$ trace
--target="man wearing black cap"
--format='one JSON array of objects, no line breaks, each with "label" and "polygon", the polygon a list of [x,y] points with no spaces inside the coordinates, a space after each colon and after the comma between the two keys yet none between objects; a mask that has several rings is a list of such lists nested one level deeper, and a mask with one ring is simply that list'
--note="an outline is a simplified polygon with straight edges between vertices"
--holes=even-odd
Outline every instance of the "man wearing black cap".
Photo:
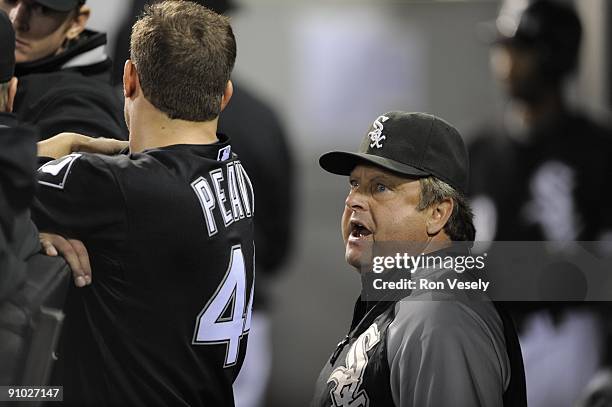
[{"label": "man wearing black cap", "polygon": [[[612,198],[609,176],[612,137],[610,131],[579,112],[572,111],[564,97],[564,86],[578,66],[582,27],[576,11],[570,6],[559,1],[540,0],[527,2],[508,1],[504,3],[494,26],[491,59],[493,72],[509,98],[503,115],[494,123],[487,124],[475,136],[470,146],[471,170],[471,191],[478,241],[597,241],[612,239],[612,217],[607,204]],[[517,319],[525,352],[525,364],[530,406],[570,406],[602,361],[612,362],[612,344],[601,346],[604,336],[599,327],[600,323],[592,304],[542,302],[538,303],[511,303],[511,310]],[[564,355],[576,355],[576,362]]]},{"label": "man wearing black cap", "polygon": [[123,116],[121,100],[113,91],[110,85],[111,60],[105,55],[106,34],[84,29],[91,12],[83,0],[0,0],[0,8],[9,15],[16,33],[16,75],[20,80],[14,106],[19,121],[36,125],[40,130],[41,139],[45,139],[61,132],[75,132],[97,137],[102,136],[123,139],[128,138]]},{"label": "man wearing black cap", "polygon": [[[429,290],[411,289],[401,301],[384,297],[371,301],[357,301],[349,333],[324,366],[317,384],[313,406],[486,406],[525,406],[524,380],[516,335],[505,314],[498,312],[490,301],[471,301],[457,297],[440,297]],[[349,264],[359,270],[372,262],[367,257],[374,244],[393,242],[415,247],[413,254],[452,253],[451,241],[472,242],[475,234],[470,207],[464,197],[468,182],[468,156],[461,137],[452,126],[435,116],[419,113],[389,112],[378,117],[372,124],[357,153],[331,152],[321,156],[320,165],[327,171],[349,177],[350,188],[342,218],[342,235],[346,244],[345,257]],[[419,267],[413,275],[437,281],[453,270],[430,270]]]},{"label": "man wearing black cap", "polygon": [[[528,2],[507,1],[501,11],[496,24],[496,37],[491,50],[491,63],[494,74],[509,97],[506,114],[495,123],[488,125],[476,135],[470,146],[471,176],[470,192],[474,197],[477,225],[479,215],[483,215],[482,227],[478,229],[478,240],[603,240],[604,236],[612,231],[612,219],[586,191],[606,191],[607,160],[610,149],[610,131],[581,114],[570,110],[564,98],[564,85],[577,68],[582,29],[576,12],[567,4],[546,0]],[[528,8],[519,8],[519,4],[529,4]]]}]

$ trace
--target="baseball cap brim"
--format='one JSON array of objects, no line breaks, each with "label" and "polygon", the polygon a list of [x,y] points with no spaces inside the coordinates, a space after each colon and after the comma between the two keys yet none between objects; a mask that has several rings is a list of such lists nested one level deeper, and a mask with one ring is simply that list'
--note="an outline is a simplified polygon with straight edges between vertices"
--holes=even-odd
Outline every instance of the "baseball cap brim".
[{"label": "baseball cap brim", "polygon": [[356,165],[366,163],[373,164],[379,167],[404,175],[418,177],[430,176],[430,173],[412,166],[401,163],[387,158],[365,153],[359,153],[338,151],[334,151],[323,154],[319,159],[319,163],[322,168],[327,171],[334,174],[349,176]]},{"label": "baseball cap brim", "polygon": [[37,3],[55,11],[66,12],[70,11],[78,5],[84,4],[86,2],[82,0],[81,1],[77,0],[35,0]]}]

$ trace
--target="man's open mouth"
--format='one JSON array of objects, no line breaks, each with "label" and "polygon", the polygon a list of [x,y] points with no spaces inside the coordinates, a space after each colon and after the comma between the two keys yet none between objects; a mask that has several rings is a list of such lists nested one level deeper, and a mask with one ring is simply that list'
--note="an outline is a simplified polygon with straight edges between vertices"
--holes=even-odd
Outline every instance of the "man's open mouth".
[{"label": "man's open mouth", "polygon": [[366,227],[361,223],[356,221],[351,221],[350,226],[351,226],[350,231],[350,236],[356,238],[363,238],[368,236],[372,234],[372,232]]}]

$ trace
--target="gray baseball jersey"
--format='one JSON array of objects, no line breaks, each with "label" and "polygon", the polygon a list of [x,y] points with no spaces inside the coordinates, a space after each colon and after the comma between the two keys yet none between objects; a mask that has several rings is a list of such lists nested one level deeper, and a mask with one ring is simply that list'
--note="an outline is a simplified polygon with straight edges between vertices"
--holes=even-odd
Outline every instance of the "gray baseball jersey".
[{"label": "gray baseball jersey", "polygon": [[[357,302],[350,332],[325,364],[318,380],[312,406],[389,406],[410,407],[414,406],[497,407],[509,404],[507,400],[522,400],[524,396],[524,383],[522,389],[510,385],[511,377],[511,363],[506,344],[507,330],[516,337],[515,331],[505,323],[493,303],[477,295],[457,295],[453,293],[423,290],[414,290],[402,301]],[[423,270],[429,280],[443,279],[457,273],[447,270]],[[524,380],[522,366],[517,372],[517,379]],[[461,278],[470,279],[466,273]],[[520,350],[516,342],[519,359]],[[511,391],[518,394],[506,394]]]}]

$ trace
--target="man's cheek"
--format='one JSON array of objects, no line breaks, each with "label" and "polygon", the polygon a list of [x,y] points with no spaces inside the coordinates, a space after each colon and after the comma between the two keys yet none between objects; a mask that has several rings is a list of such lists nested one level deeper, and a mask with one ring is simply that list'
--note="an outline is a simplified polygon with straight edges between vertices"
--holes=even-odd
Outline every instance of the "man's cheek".
[{"label": "man's cheek", "polygon": [[345,208],[342,215],[341,222],[341,229],[342,237],[345,243],[348,239],[349,227],[350,214],[347,208],[345,206]]},{"label": "man's cheek", "polygon": [[349,232],[348,233],[348,228],[343,221],[341,228],[341,232],[342,236],[341,236],[345,244],[348,240],[348,236]]}]

